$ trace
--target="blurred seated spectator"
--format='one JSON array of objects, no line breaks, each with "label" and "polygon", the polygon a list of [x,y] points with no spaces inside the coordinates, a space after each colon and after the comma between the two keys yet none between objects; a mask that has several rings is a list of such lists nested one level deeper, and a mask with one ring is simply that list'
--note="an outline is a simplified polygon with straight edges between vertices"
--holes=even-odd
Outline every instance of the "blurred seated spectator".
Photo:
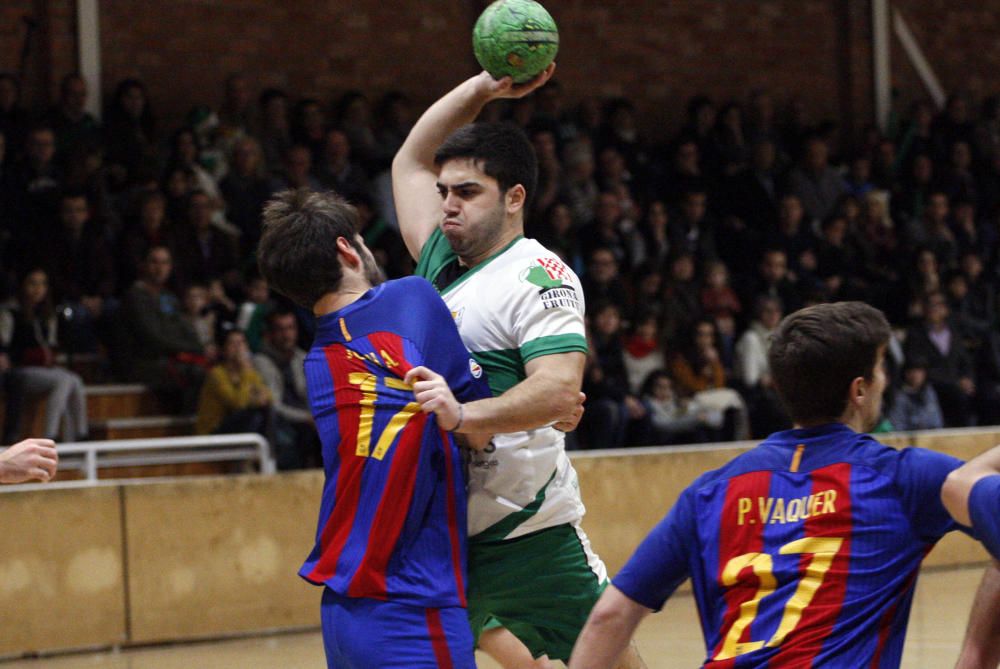
[{"label": "blurred seated spectator", "polygon": [[607,301],[617,305],[623,313],[628,311],[631,303],[627,289],[619,274],[619,264],[612,249],[597,246],[590,254],[588,258],[587,270],[581,281],[586,300],[593,303]]},{"label": "blurred seated spectator", "polygon": [[705,317],[713,319],[723,315],[734,317],[738,316],[742,310],[742,306],[735,292],[729,284],[729,273],[725,264],[719,261],[710,261],[705,267],[705,281],[700,293],[701,312]]},{"label": "blurred seated spectator", "polygon": [[174,236],[166,219],[166,197],[158,190],[143,192],[138,199],[138,220],[132,223],[125,231],[121,239],[118,275],[121,280],[119,286],[129,286],[137,278],[147,252],[153,246],[164,246],[174,251],[175,245],[173,240]]},{"label": "blurred seated spectator", "polygon": [[783,316],[781,304],[777,298],[760,296],[754,308],[754,319],[736,344],[735,375],[742,385],[743,395],[748,406],[752,438],[762,438],[774,432],[790,427],[790,421],[777,393],[767,356],[772,336]]},{"label": "blurred seated spectator", "polygon": [[816,223],[815,230],[810,222],[804,219],[805,213],[800,197],[794,194],[785,194],[779,201],[778,215],[776,227],[764,235],[764,248],[769,249],[781,249],[785,254],[790,274],[797,280],[804,270],[814,269],[808,257],[811,253],[814,258],[817,242],[816,234],[820,231],[819,222]]},{"label": "blurred seated spectator", "polygon": [[656,371],[665,369],[666,363],[662,342],[659,334],[659,320],[656,314],[647,312],[636,317],[625,340],[623,358],[628,380],[629,392],[634,395],[638,396],[644,381],[650,374]]},{"label": "blurred seated spectator", "polygon": [[962,427],[971,425],[973,417],[973,400],[976,391],[971,358],[962,339],[962,334],[952,324],[946,299],[941,291],[935,290],[928,293],[923,300],[923,320],[921,324],[911,327],[908,331],[903,351],[907,360],[922,360],[926,363],[928,377],[939,399],[946,427]]},{"label": "blurred seated spectator", "polygon": [[620,272],[626,273],[631,269],[633,261],[641,250],[641,240],[633,221],[626,218],[623,214],[618,196],[611,191],[602,191],[599,196],[593,222],[579,229],[578,233],[585,256],[590,257],[596,249],[601,248],[611,250]]},{"label": "blurred seated spectator", "polygon": [[737,392],[726,385],[727,381],[716,341],[716,330],[713,321],[700,319],[692,326],[687,343],[681,346],[670,362],[670,371],[678,392],[682,397],[695,399],[702,406],[708,409],[726,412],[727,426],[724,439],[745,439],[749,437],[749,429],[746,406]]},{"label": "blurred seated spectator", "polygon": [[745,283],[744,290],[741,296],[741,302],[748,305],[755,304],[758,296],[763,295],[778,298],[783,306],[786,313],[792,313],[803,306],[803,298],[796,282],[789,276],[787,254],[781,249],[769,248],[763,252],[758,263],[757,274]]},{"label": "blurred seated spectator", "polygon": [[289,119],[288,96],[284,91],[274,88],[264,89],[259,98],[259,117],[261,122],[258,135],[267,172],[272,174],[280,171],[283,157],[292,144]]},{"label": "blurred seated spectator", "polygon": [[34,248],[38,240],[44,238],[44,231],[50,229],[58,219],[58,198],[64,182],[64,172],[55,161],[55,135],[50,126],[36,125],[27,132],[24,155],[18,163],[13,164],[8,176],[8,209],[4,214],[10,239],[7,254],[17,256]]},{"label": "blurred seated spectator", "polygon": [[926,361],[918,357],[906,360],[903,369],[903,383],[893,397],[892,406],[887,416],[894,430],[903,431],[937,429],[944,427],[944,422],[938,398],[932,385],[928,382]]},{"label": "blurred seated spectator", "polygon": [[677,211],[671,216],[668,225],[669,242],[672,253],[691,253],[699,265],[703,264],[718,257],[716,241],[716,225],[709,215],[707,206],[708,196],[706,189],[693,186],[681,194]]},{"label": "blurred seated spectator", "polygon": [[260,348],[267,315],[274,309],[274,303],[271,299],[269,288],[265,279],[254,272],[247,278],[245,300],[239,305],[236,320],[236,326],[244,335],[251,351],[256,353]]},{"label": "blurred seated spectator", "polygon": [[45,249],[39,249],[38,258],[46,258],[51,280],[53,298],[69,318],[61,338],[61,343],[72,352],[93,352],[97,350],[102,327],[106,321],[106,315],[117,308],[115,267],[111,250],[105,238],[92,222],[90,205],[84,193],[75,191],[63,192],[60,202],[60,228],[48,239]]},{"label": "blurred seated spectator", "polygon": [[829,146],[822,136],[815,134],[807,138],[802,159],[799,165],[791,170],[788,180],[788,191],[799,197],[805,212],[807,227],[826,219],[833,214],[838,201],[847,191],[847,186],[836,169],[829,164]]},{"label": "blurred seated spectator", "polygon": [[229,170],[220,182],[219,189],[225,203],[226,219],[238,229],[240,234],[239,240],[242,257],[253,255],[261,233],[261,212],[270,194],[270,185],[265,173],[260,144],[251,137],[246,136],[235,140],[229,162]]},{"label": "blurred seated spectator", "polygon": [[941,268],[949,268],[955,266],[957,259],[957,244],[949,223],[950,203],[947,195],[939,190],[931,193],[921,218],[913,220],[909,223],[906,234],[908,244],[911,249],[927,248],[933,252]]},{"label": "blurred seated spectator", "polygon": [[259,351],[253,358],[254,365],[270,391],[275,415],[275,449],[278,469],[296,469],[304,467],[321,465],[320,443],[309,407],[304,365],[306,352],[298,347],[298,326],[296,316],[292,311],[278,309],[268,314],[264,340]]},{"label": "blurred seated spectator", "polygon": [[567,145],[563,152],[563,162],[564,168],[560,198],[568,203],[575,227],[585,226],[593,220],[600,191],[595,178],[595,163],[592,145],[588,141],[578,140]]},{"label": "blurred seated spectator", "polygon": [[173,134],[170,141],[170,154],[168,160],[168,171],[178,168],[182,168],[190,173],[193,178],[192,188],[204,192],[209,198],[214,206],[220,210],[225,207],[217,183],[211,173],[199,161],[199,155],[202,149],[198,135],[192,127],[182,127]]},{"label": "blurred seated spectator", "polygon": [[680,252],[669,260],[667,277],[664,282],[663,295],[664,314],[663,327],[663,336],[671,343],[687,335],[693,323],[701,316],[699,288],[695,272],[695,260],[693,254],[686,252]]},{"label": "blurred seated spectator", "polygon": [[307,188],[314,191],[323,190],[324,186],[317,178],[312,175],[313,157],[308,147],[300,144],[296,144],[289,148],[284,156],[282,171],[272,179],[270,186],[272,193],[288,189]]},{"label": "blurred seated spectator", "polygon": [[364,239],[367,247],[371,250],[376,262],[388,278],[398,278],[412,274],[413,264],[399,233],[386,219],[378,215],[373,197],[367,191],[347,195],[346,199],[355,206],[359,216],[360,227],[359,232]]},{"label": "blurred seated spectator", "polygon": [[369,185],[368,178],[362,166],[352,159],[352,146],[344,131],[337,129],[332,129],[326,132],[322,160],[319,165],[312,165],[316,177],[325,188],[332,190],[343,197],[353,193],[368,191]]},{"label": "blurred seated spectator", "polygon": [[20,154],[30,122],[30,114],[20,105],[20,84],[18,78],[14,74],[7,72],[0,72],[0,132],[6,139],[8,157],[14,159]]},{"label": "blurred seated spectator", "polygon": [[527,223],[532,229],[531,236],[548,249],[559,255],[562,260],[578,274],[582,275],[584,271],[582,253],[580,247],[579,235],[575,229],[572,215],[569,205],[561,201],[557,201],[542,214],[540,223],[536,224],[529,219]]},{"label": "blurred seated spectator", "polygon": [[114,328],[121,338],[112,359],[119,367],[117,371],[122,378],[145,383],[177,412],[193,412],[208,362],[205,349],[191,325],[183,318],[178,297],[167,287],[173,273],[173,262],[170,250],[162,246],[153,246],[147,252],[140,277],[124,295],[118,327]]},{"label": "blurred seated spectator", "polygon": [[118,190],[135,183],[145,168],[162,169],[158,154],[155,118],[151,110],[145,85],[139,79],[129,78],[121,81],[116,88],[106,116],[104,140],[106,148],[105,164],[112,177],[113,189]]},{"label": "blurred seated spectator", "polygon": [[234,328],[225,332],[220,343],[220,362],[209,370],[199,396],[196,427],[197,434],[224,434],[254,432],[270,437],[272,433],[272,421],[270,413],[271,395],[269,389],[253,366],[250,352],[242,332]]},{"label": "blurred seated spectator", "polygon": [[234,238],[214,227],[212,222],[213,206],[210,197],[201,191],[195,191],[190,194],[188,202],[188,216],[183,224],[179,226],[176,240],[178,249],[185,249],[184,253],[180,254],[177,265],[177,275],[181,284],[193,282],[208,282],[217,278],[226,278],[227,273],[234,272],[238,265],[236,242]]},{"label": "blurred seated spectator", "polygon": [[86,109],[89,92],[86,80],[78,72],[64,75],[60,83],[57,105],[48,113],[47,122],[52,128],[55,134],[57,149],[60,159],[76,152],[80,149],[101,144],[101,131],[99,122]]},{"label": "blurred seated spectator", "polygon": [[582,420],[583,429],[580,436],[586,448],[594,449],[622,447],[628,443],[630,422],[645,420],[646,411],[639,399],[630,393],[621,337],[621,311],[619,305],[609,302],[598,302],[592,311],[590,332],[591,342],[587,364],[584,375],[583,389],[587,396],[587,409]]},{"label": "blurred seated spectator", "polygon": [[182,316],[195,332],[204,352],[207,361],[212,362],[216,360],[218,356],[217,343],[217,313],[210,308],[208,286],[198,283],[193,283],[184,288],[181,296]]},{"label": "blurred seated spectator", "polygon": [[676,397],[670,375],[666,371],[660,370],[650,374],[643,383],[641,399],[647,410],[649,418],[649,431],[644,443],[651,445],[665,445],[699,443],[717,441],[723,438],[718,434],[724,424],[724,416],[722,411],[701,407],[696,400],[686,400]]},{"label": "blurred seated spectator", "polygon": [[0,329],[9,339],[0,344],[17,371],[18,383],[16,388],[26,396],[46,395],[44,438],[73,442],[87,439],[89,431],[84,383],[78,374],[55,364],[58,337],[57,326],[58,321],[49,291],[48,277],[44,269],[36,268],[25,273],[20,281],[15,307],[10,311],[0,312],[0,318],[7,321]]}]

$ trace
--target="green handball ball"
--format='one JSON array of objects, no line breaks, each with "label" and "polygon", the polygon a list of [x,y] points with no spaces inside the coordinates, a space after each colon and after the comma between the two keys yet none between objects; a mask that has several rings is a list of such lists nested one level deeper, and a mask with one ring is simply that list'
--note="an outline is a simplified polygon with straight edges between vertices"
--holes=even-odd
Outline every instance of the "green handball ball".
[{"label": "green handball ball", "polygon": [[497,0],[487,7],[478,18],[473,31],[473,48],[476,60],[495,80],[509,75],[516,84],[529,82],[548,66],[556,56],[559,41],[557,27],[552,17],[541,4],[532,0]]}]

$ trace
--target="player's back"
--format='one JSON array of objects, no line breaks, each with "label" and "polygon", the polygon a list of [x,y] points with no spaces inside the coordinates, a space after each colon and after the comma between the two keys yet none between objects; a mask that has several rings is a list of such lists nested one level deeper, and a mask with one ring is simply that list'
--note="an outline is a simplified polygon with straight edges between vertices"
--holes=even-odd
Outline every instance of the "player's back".
[{"label": "player's back", "polygon": [[460,401],[490,396],[485,380],[475,378],[450,314],[430,284],[417,277],[384,283],[347,307],[318,319],[316,338],[305,364],[311,406],[321,440],[326,475],[315,547],[299,573],[312,583],[324,584],[340,595],[398,601],[425,607],[464,606],[466,502],[460,456],[453,438],[437,426],[434,416],[422,413],[403,377],[415,366],[425,365],[444,376]]},{"label": "player's back", "polygon": [[779,433],[717,471],[705,475],[685,492],[677,507],[696,540],[688,544],[687,555],[708,647],[707,667],[898,667],[914,587],[921,560],[943,533],[954,528],[938,497],[946,474],[960,463],[955,459],[920,449],[896,451],[839,423],[820,427]]}]

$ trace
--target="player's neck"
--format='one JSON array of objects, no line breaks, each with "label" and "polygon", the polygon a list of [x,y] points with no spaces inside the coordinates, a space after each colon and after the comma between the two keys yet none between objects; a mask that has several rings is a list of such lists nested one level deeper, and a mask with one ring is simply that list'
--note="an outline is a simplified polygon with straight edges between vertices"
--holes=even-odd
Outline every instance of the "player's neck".
[{"label": "player's neck", "polygon": [[373,286],[363,277],[345,275],[338,291],[326,293],[313,305],[313,312],[316,317],[321,317],[340,310],[361,298]]},{"label": "player's neck", "polygon": [[514,240],[523,235],[523,224],[509,226],[502,235],[486,250],[481,253],[468,257],[460,256],[459,260],[462,265],[470,269],[474,268],[478,265],[489,259],[511,244]]}]

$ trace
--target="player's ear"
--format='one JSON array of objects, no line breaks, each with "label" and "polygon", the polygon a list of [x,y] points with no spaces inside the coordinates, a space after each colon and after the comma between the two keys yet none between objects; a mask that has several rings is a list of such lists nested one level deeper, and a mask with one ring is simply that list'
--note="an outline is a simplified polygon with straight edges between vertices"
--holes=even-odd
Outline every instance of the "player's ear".
[{"label": "player's ear", "polygon": [[863,403],[868,393],[870,392],[869,383],[864,377],[859,376],[852,380],[850,387],[849,396],[851,403],[859,404]]},{"label": "player's ear", "polygon": [[361,261],[360,256],[357,250],[346,237],[341,236],[337,238],[338,254],[340,256],[342,264],[348,264],[352,266],[358,265]]},{"label": "player's ear", "polygon": [[520,184],[516,184],[507,190],[505,197],[506,210],[508,214],[513,214],[524,209],[526,202],[527,195],[524,186]]}]

